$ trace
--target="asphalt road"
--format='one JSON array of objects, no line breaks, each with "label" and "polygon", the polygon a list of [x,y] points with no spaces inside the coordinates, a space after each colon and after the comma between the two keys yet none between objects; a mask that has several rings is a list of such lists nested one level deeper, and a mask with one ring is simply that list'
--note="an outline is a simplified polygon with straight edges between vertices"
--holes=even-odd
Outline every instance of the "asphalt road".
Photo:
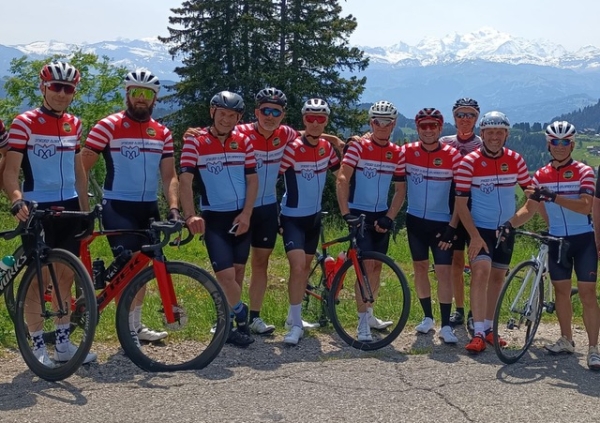
[{"label": "asphalt road", "polygon": [[[245,351],[227,346],[213,363],[202,371],[150,374],[138,369],[114,347],[94,346],[100,354],[99,363],[85,366],[69,379],[58,383],[49,383],[32,376],[16,354],[8,353],[0,362],[0,422],[352,422],[588,422],[600,418],[600,374],[589,371],[585,363],[585,339],[579,330],[576,335],[577,353],[569,356],[549,356],[538,346],[518,364],[502,366],[491,348],[477,356],[466,355],[462,343],[455,347],[441,345],[434,334],[417,336],[412,333],[403,334],[394,345],[374,353],[363,353],[345,346],[334,336],[324,334],[303,339],[299,346],[291,348],[282,344],[281,335],[259,340]],[[466,341],[466,334],[460,333],[461,342]],[[546,340],[556,334],[551,330]]]}]

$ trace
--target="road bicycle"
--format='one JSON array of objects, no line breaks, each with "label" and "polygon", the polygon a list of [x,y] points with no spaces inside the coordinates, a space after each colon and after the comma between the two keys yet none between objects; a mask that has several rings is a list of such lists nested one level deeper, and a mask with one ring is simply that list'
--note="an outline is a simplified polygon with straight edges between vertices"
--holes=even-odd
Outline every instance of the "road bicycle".
[{"label": "road bicycle", "polygon": [[[509,273],[502,287],[495,310],[493,324],[493,334],[495,351],[501,361],[507,364],[515,363],[525,354],[532,343],[541,320],[543,311],[554,313],[555,306],[548,268],[548,260],[549,244],[557,241],[559,261],[563,260],[570,244],[563,238],[521,230],[516,230],[514,234],[535,239],[539,247],[537,255],[516,265]],[[500,337],[507,342],[504,347],[500,346]],[[577,294],[577,288],[572,288],[571,296]]]},{"label": "road bicycle", "polygon": [[[309,274],[303,305],[304,312],[318,321],[321,327],[331,322],[338,335],[352,347],[362,350],[375,350],[385,347],[395,340],[406,325],[410,309],[410,291],[406,277],[398,265],[387,255],[376,252],[359,250],[356,237],[363,236],[366,225],[364,221],[365,216],[361,215],[357,220],[348,224],[349,233],[345,236],[325,242],[322,224],[320,229],[321,251],[316,253],[314,263]],[[358,319],[357,300],[372,307],[375,315],[383,320],[392,322],[390,326],[373,334],[373,342],[358,341],[357,336]],[[325,261],[328,256],[328,248],[334,245],[349,242],[349,247],[345,253],[345,258],[331,277],[326,274]],[[381,267],[380,277],[371,279],[366,271],[374,266]]]},{"label": "road bicycle", "polygon": [[[98,313],[102,312],[113,299],[117,299],[116,330],[121,347],[134,364],[146,371],[172,371],[201,369],[211,363],[221,350],[228,336],[230,323],[228,306],[223,292],[215,279],[204,269],[186,262],[167,260],[162,250],[167,244],[180,247],[193,239],[191,232],[185,240],[180,239],[184,224],[180,221],[167,222],[151,222],[148,229],[134,230],[105,230],[100,223],[100,229],[92,232],[81,240],[80,257],[87,274],[92,275],[95,287],[98,291],[96,298]],[[111,273],[112,265],[105,269],[100,259],[92,260],[90,245],[97,237],[125,235],[144,237],[149,242],[136,252],[124,251],[114,260],[124,262]],[[142,320],[154,329],[167,332],[169,336],[160,342],[140,343],[131,324],[130,316],[135,307],[141,307]],[[72,297],[71,329],[74,333],[81,324],[79,315],[87,310]],[[45,333],[47,343],[53,342],[53,332]],[[177,234],[176,240],[171,243],[170,239]]]},{"label": "road bicycle", "polygon": [[[98,319],[94,289],[90,276],[79,259],[69,251],[49,247],[44,243],[42,222],[46,219],[92,217],[93,223],[93,213],[70,211],[65,211],[60,208],[41,210],[37,209],[37,203],[28,203],[29,216],[26,222],[21,222],[15,230],[0,232],[0,236],[7,241],[21,235],[22,243],[13,254],[16,263],[0,277],[0,293],[4,292],[8,312],[14,323],[16,337],[19,349],[27,366],[40,378],[50,381],[62,380],[73,374],[82,364],[91,348]],[[35,344],[30,332],[45,331],[54,335],[57,323],[67,325],[74,315],[71,305],[72,298],[82,310],[77,315],[78,325],[82,328],[75,333],[71,332],[69,338],[71,343],[77,347],[76,353],[66,361],[51,360],[57,350],[51,345],[46,345],[50,361],[45,363],[39,360],[34,351]],[[91,229],[82,227],[81,237]]]}]

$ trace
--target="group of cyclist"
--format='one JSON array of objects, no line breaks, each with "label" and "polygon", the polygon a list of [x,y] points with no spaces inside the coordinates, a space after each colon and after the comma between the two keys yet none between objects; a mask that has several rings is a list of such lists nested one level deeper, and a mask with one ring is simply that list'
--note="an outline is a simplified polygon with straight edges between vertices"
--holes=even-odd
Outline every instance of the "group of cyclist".
[{"label": "group of cyclist", "polygon": [[[600,314],[595,292],[598,255],[594,238],[600,241],[600,228],[591,226],[592,203],[600,201],[600,190],[595,190],[592,168],[572,159],[575,129],[569,122],[553,122],[545,130],[552,161],[530,177],[522,156],[505,147],[511,124],[502,112],[485,113],[480,120],[481,138],[473,133],[481,111],[476,100],[459,98],[452,110],[458,134],[440,138],[445,120],[437,108],[423,108],[415,117],[419,141],[400,146],[391,140],[399,112],[389,101],[377,101],[368,111],[370,132],[349,138],[346,144],[336,136],[324,134],[332,110],[324,99],[311,98],[302,107],[303,127],[301,131],[282,125],[288,101],[278,88],[266,88],[255,94],[255,123],[240,124],[246,106],[241,95],[223,90],[210,99],[210,126],[190,129],[184,134],[179,179],[176,175],[172,133],[151,117],[160,87],[159,79],[146,69],[130,72],[125,79],[126,109],[100,120],[81,145],[81,121],[66,112],[81,78],[78,70],[64,61],[46,64],[40,73],[43,106],[16,116],[7,135],[0,125],[0,146],[5,190],[11,202],[11,211],[20,221],[28,217],[27,199],[37,201],[41,207],[61,206],[68,210],[89,210],[88,175],[102,153],[107,167],[102,201],[104,228],[145,229],[151,219],[159,219],[158,190],[160,182],[169,208],[168,220],[183,219],[191,232],[203,234],[212,268],[225,294],[233,319],[227,342],[244,348],[254,342],[252,334],[270,334],[276,329],[259,316],[267,287],[268,262],[280,232],[289,264],[289,306],[284,343],[296,346],[311,324],[302,320],[301,305],[308,275],[319,240],[322,196],[328,169],[336,176],[336,193],[343,220],[353,224],[364,213],[367,230],[357,243],[362,250],[387,253],[390,233],[404,201],[408,201],[406,227],[414,268],[415,288],[425,316],[415,330],[424,334],[434,329],[428,259],[431,251],[438,285],[441,322],[440,337],[448,345],[459,342],[452,327],[472,320],[472,338],[465,348],[472,353],[481,353],[492,340],[491,327],[496,301],[512,255],[513,231],[539,211],[548,224],[550,234],[567,238],[571,245],[566,262],[557,262],[557,249],[550,249],[549,271],[556,291],[556,306],[562,337],[546,349],[556,353],[574,351],[571,328],[570,277],[575,268],[589,341],[588,366],[600,371],[600,356],[597,349]],[[78,227],[67,221],[44,226],[47,245],[78,253],[78,242],[73,239]],[[370,343],[373,330],[382,330],[393,323],[374,316],[372,305],[357,301],[357,340]],[[149,329],[141,323],[142,290],[128,319],[135,342],[160,340],[168,334]],[[57,322],[55,361],[63,361],[74,355],[76,347],[69,342],[68,316]],[[39,361],[51,365],[39,321],[27,322]],[[129,235],[110,239],[113,255],[139,250],[144,240]],[[470,313],[465,320],[463,267],[465,245],[471,266]],[[250,256],[249,307],[241,299],[246,264]],[[366,269],[376,298],[381,268],[371,266]],[[522,187],[528,201],[516,212],[515,185]],[[275,187],[279,177],[283,178],[286,190],[279,205]],[[395,193],[388,204],[388,192],[393,183]],[[21,188],[18,177],[22,169],[24,180]],[[200,204],[194,205],[195,193],[200,195]],[[600,203],[594,210],[600,222]],[[91,352],[85,362],[97,359]],[[457,309],[452,313],[453,297]]]}]

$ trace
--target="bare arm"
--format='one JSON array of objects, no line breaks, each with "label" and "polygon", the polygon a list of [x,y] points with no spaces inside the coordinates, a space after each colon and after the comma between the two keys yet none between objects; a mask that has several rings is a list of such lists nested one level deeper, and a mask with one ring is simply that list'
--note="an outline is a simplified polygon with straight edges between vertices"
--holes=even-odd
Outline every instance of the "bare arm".
[{"label": "bare arm", "polygon": [[390,219],[394,220],[402,207],[404,203],[406,195],[406,182],[402,181],[403,182],[395,182],[394,185],[395,191],[388,210],[386,214]]},{"label": "bare arm", "polygon": [[349,183],[351,178],[354,173],[354,168],[344,163],[343,162],[337,175],[336,184],[336,194],[339,208],[342,216],[350,213],[348,202],[349,198]]},{"label": "bare arm", "polygon": [[340,138],[334,135],[328,134],[322,134],[321,137],[327,141],[338,151],[340,155],[343,155],[343,151],[345,144]]},{"label": "bare arm", "polygon": [[251,215],[253,210],[257,195],[258,189],[258,175],[254,173],[246,175],[246,196],[244,206],[242,212],[234,219],[233,224],[238,224],[238,227],[236,231],[236,236],[246,233],[249,228]]},{"label": "bare arm", "polygon": [[15,151],[10,151],[6,154],[5,163],[5,168],[3,176],[4,180],[4,187],[10,201],[13,203],[17,200],[22,199],[22,193],[19,186],[19,177],[23,154]]},{"label": "bare arm", "polygon": [[595,197],[593,198],[592,219],[593,217],[595,240],[597,249],[600,251],[600,198]]},{"label": "bare arm", "polygon": [[193,194],[193,184],[194,174],[189,172],[185,172],[180,174],[179,180],[180,200],[186,224],[191,233],[195,234],[199,233],[202,234],[205,230],[205,225],[204,221],[201,217],[196,215]]},{"label": "bare arm", "polygon": [[160,165],[160,171],[162,180],[164,196],[168,203],[170,208],[178,208],[178,203],[179,181],[178,181],[175,169],[175,161],[173,157],[168,157],[161,160]]},{"label": "bare arm", "polygon": [[1,149],[0,150],[1,157],[0,158],[0,190],[4,189],[4,187],[3,176],[6,163],[6,155],[8,151],[8,146]]},{"label": "bare arm", "polygon": [[75,186],[78,196],[79,204],[81,211],[89,211],[90,207],[88,193],[88,179],[87,174],[84,169],[81,152],[75,155],[74,165],[75,169]]},{"label": "bare arm", "polygon": [[586,215],[590,214],[592,210],[592,196],[588,194],[580,194],[579,198],[568,198],[562,195],[557,195],[555,200],[555,204],[575,212],[580,213]]},{"label": "bare arm", "polygon": [[521,226],[531,219],[535,213],[539,210],[540,202],[534,200],[528,199],[524,205],[516,212],[514,216],[509,219],[509,221],[513,227],[517,227]]}]

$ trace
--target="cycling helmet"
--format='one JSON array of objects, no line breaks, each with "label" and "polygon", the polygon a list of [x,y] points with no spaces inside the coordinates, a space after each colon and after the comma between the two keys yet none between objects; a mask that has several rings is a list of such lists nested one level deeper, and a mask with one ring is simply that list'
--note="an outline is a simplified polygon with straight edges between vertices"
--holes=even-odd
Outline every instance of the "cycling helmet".
[{"label": "cycling helmet", "polygon": [[390,102],[386,101],[378,101],[372,105],[369,109],[368,114],[370,119],[377,118],[383,118],[396,119],[398,115],[398,111],[394,105]]},{"label": "cycling helmet", "polygon": [[452,109],[453,112],[457,110],[459,108],[469,108],[474,109],[477,113],[478,115],[480,112],[480,108],[477,101],[473,99],[469,98],[459,98],[455,103]]},{"label": "cycling helmet", "polygon": [[270,88],[265,88],[258,92],[255,97],[256,103],[259,105],[266,103],[276,104],[282,107],[286,107],[287,103],[287,98],[285,94],[280,90],[271,86]]},{"label": "cycling helmet", "polygon": [[227,91],[221,91],[213,96],[210,102],[210,108],[219,108],[223,109],[232,110],[238,113],[244,113],[245,106],[243,98],[238,94]]},{"label": "cycling helmet", "polygon": [[438,122],[442,126],[444,122],[443,116],[440,111],[434,108],[422,108],[417,114],[415,118],[415,123],[418,125],[420,121],[427,120],[434,120]]},{"label": "cycling helmet", "polygon": [[301,111],[303,115],[309,113],[323,113],[329,115],[330,113],[330,109],[326,101],[318,98],[313,98],[306,101],[303,106]]},{"label": "cycling helmet", "polygon": [[545,133],[547,142],[553,139],[571,139],[576,135],[576,130],[574,125],[566,121],[555,121],[547,126]]},{"label": "cycling helmet", "polygon": [[125,85],[126,89],[133,87],[139,87],[148,88],[152,90],[156,93],[158,93],[160,88],[160,82],[158,78],[149,71],[141,69],[136,69],[135,71],[128,73],[125,79]]},{"label": "cycling helmet", "polygon": [[45,65],[40,72],[40,77],[43,82],[62,82],[77,85],[80,80],[80,72],[73,66],[66,62],[54,61]]},{"label": "cycling helmet", "polygon": [[510,129],[510,123],[508,119],[504,113],[497,111],[491,111],[484,114],[480,122],[480,127],[482,130],[488,128],[499,128]]}]

